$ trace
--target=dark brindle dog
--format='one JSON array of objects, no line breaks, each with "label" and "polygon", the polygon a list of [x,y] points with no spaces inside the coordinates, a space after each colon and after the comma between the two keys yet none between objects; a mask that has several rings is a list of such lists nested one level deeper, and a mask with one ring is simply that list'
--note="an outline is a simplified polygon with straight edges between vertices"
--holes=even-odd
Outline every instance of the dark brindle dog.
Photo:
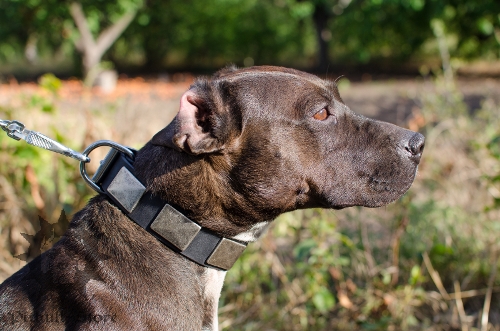
[{"label": "dark brindle dog", "polygon": [[[240,252],[245,243],[256,240],[274,218],[287,211],[317,207],[338,209],[356,205],[376,207],[390,203],[405,193],[413,182],[424,145],[424,136],[390,124],[365,118],[354,113],[344,104],[334,83],[297,70],[275,67],[254,67],[240,70],[232,68],[223,70],[211,78],[198,80],[181,98],[180,109],[174,120],[139,151],[133,163],[136,177],[144,184],[147,193],[174,206],[187,217],[166,213],[161,220],[139,226],[128,218],[112,199],[102,194],[92,199],[84,209],[75,215],[65,236],[53,247],[5,281],[0,289],[0,327],[5,330],[217,330],[217,305],[226,270],[230,267],[233,251]],[[192,236],[185,241],[185,233],[170,236],[168,227],[173,218],[196,228],[195,235],[201,229],[230,244],[216,252],[208,252],[208,260],[197,263],[179,253],[191,243]],[[166,238],[171,244],[161,244],[159,237]]]}]

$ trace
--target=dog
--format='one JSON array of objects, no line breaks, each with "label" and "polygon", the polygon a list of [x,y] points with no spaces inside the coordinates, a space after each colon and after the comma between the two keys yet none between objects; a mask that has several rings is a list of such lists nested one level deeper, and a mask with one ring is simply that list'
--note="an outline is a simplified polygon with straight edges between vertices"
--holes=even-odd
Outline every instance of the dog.
[{"label": "dog", "polygon": [[231,243],[226,251],[218,254],[222,261],[196,263],[190,257],[183,256],[179,245],[163,240],[161,224],[152,231],[154,224],[142,227],[130,220],[109,196],[99,194],[74,216],[66,233],[54,246],[6,280],[0,287],[0,327],[5,330],[218,330],[217,306],[224,279],[228,256],[261,236],[274,218],[285,212],[306,208],[327,208],[340,209],[352,206],[380,207],[397,199],[408,190],[414,179],[424,146],[424,138],[421,134],[355,114],[343,103],[335,83],[298,70],[269,66],[241,68],[230,67],[223,69],[210,78],[197,80],[181,98],[179,112],[171,123],[158,133],[136,154],[133,164],[136,178],[144,185],[145,191],[178,210],[179,224],[200,228]]}]

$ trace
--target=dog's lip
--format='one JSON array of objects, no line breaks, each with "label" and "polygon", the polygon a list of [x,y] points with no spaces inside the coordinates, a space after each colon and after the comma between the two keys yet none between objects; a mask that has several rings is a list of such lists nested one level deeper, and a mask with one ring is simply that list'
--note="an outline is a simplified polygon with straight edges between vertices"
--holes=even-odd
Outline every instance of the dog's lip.
[{"label": "dog's lip", "polygon": [[392,194],[404,194],[411,186],[413,182],[416,175],[416,170],[410,175],[406,176],[402,179],[396,180],[388,180],[384,178],[378,178],[373,176],[369,178],[368,183],[368,187],[379,194],[387,193]]},{"label": "dog's lip", "polygon": [[[351,194],[347,193],[343,195],[341,194],[327,194],[328,197],[324,207],[338,210],[355,206],[361,206],[371,208],[380,207],[392,203],[402,196],[408,191],[412,184],[416,175],[416,168],[413,174],[409,174],[402,179],[396,180],[390,178],[378,176],[371,176],[367,174],[363,176],[366,184],[364,190]],[[339,196],[344,197],[344,202],[342,199],[338,199]]]},{"label": "dog's lip", "polygon": [[388,180],[382,179],[380,179],[376,177],[371,176],[368,180],[368,186],[373,190],[377,192],[379,192],[388,191],[388,192],[392,191],[392,182]]},{"label": "dog's lip", "polygon": [[[376,208],[384,206],[394,202],[395,201],[404,194],[407,190],[402,193],[399,192],[395,194],[387,199],[387,197],[383,198],[380,194],[373,199],[367,198],[361,200],[363,201],[355,202],[344,203],[338,204],[340,203],[335,203],[328,207],[332,209],[339,210],[355,206],[360,206],[370,208]],[[393,193],[395,192],[390,192]]]},{"label": "dog's lip", "polygon": [[342,204],[334,203],[327,207],[335,210],[339,210],[347,208],[356,206],[360,206],[370,208],[375,208],[383,206],[388,204],[396,200],[397,199],[393,199],[387,202],[387,201],[376,200],[374,201],[370,201],[367,199],[363,200],[365,201],[346,203],[340,203]]}]

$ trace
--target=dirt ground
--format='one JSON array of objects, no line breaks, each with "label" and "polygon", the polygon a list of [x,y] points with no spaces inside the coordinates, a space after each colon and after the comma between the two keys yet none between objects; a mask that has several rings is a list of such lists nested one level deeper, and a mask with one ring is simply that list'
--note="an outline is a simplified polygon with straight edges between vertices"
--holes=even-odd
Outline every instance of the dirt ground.
[{"label": "dirt ground", "polygon": [[[354,111],[364,115],[370,117],[400,125],[405,125],[415,110],[421,107],[421,100],[424,95],[431,92],[435,87],[432,80],[417,79],[393,80],[351,83],[347,87],[343,88],[341,82],[341,95],[347,105]],[[481,108],[482,101],[488,98],[492,98],[496,103],[500,103],[500,79],[486,78],[488,79],[459,79],[457,83],[459,90],[464,94],[464,100],[469,107],[471,112]]]}]

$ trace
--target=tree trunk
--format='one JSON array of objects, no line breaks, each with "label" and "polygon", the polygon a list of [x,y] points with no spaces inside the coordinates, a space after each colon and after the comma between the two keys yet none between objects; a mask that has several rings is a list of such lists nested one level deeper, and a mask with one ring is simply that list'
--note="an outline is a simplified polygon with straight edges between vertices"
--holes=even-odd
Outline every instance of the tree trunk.
[{"label": "tree trunk", "polygon": [[99,65],[102,57],[105,53],[128,26],[135,16],[137,10],[125,13],[119,20],[99,34],[97,40],[94,40],[80,3],[75,2],[70,4],[70,12],[79,31],[81,38],[77,41],[75,45],[82,55],[82,61],[84,77],[84,81],[86,85],[92,85],[100,72]]},{"label": "tree trunk", "polygon": [[328,22],[331,15],[330,15],[327,7],[321,4],[316,4],[314,10],[313,17],[319,49],[318,51],[316,69],[319,72],[326,73],[329,63],[329,59],[328,42],[331,36],[331,35],[328,29]]}]

